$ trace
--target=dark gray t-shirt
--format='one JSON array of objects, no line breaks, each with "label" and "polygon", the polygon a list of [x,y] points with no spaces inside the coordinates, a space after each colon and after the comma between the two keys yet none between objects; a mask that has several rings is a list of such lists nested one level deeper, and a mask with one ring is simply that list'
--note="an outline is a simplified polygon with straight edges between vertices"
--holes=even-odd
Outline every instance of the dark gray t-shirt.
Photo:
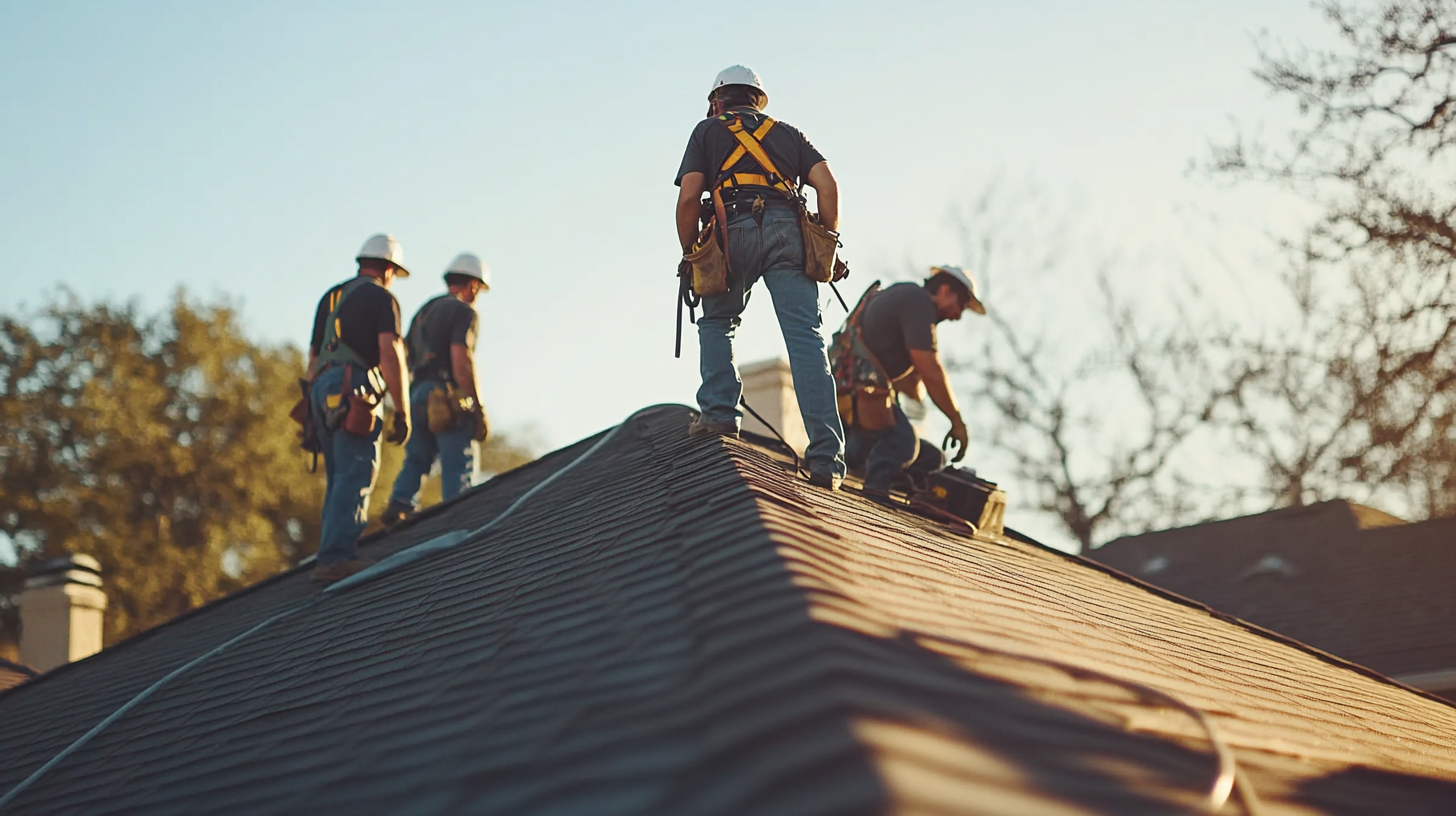
[{"label": "dark gray t-shirt", "polygon": [[449,293],[435,298],[423,305],[412,320],[408,337],[408,353],[411,376],[416,379],[427,379],[453,382],[450,347],[454,344],[464,345],[468,353],[473,356],[478,317],[474,308]]},{"label": "dark gray t-shirt", "polygon": [[929,292],[920,283],[902,282],[888,287],[877,294],[866,307],[861,319],[861,329],[864,342],[892,379],[897,379],[913,367],[909,350],[936,351],[936,308]]},{"label": "dark gray t-shirt", "polygon": [[[739,144],[735,136],[713,116],[699,122],[692,133],[674,183],[680,186],[682,177],[691,172],[703,172],[705,187],[710,189],[718,177],[721,165]],[[815,165],[825,160],[822,154],[793,126],[778,120],[761,142],[765,151],[783,176],[802,185],[802,180]],[[760,126],[766,115],[751,108],[736,108],[730,112],[742,115],[746,127],[751,133]],[[735,172],[762,173],[757,162],[746,154],[731,169]]]}]

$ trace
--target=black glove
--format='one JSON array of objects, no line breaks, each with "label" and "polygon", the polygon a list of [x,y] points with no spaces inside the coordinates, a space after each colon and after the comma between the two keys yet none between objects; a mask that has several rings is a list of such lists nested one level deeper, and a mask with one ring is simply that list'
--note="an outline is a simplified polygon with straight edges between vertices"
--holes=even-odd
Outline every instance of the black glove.
[{"label": "black glove", "polygon": [[968,430],[962,419],[958,417],[952,420],[952,426],[942,444],[942,450],[946,450],[952,442],[956,443],[958,450],[951,463],[957,463],[963,460],[967,452],[968,440]]},{"label": "black glove", "polygon": [[408,417],[402,412],[397,411],[393,415],[392,427],[386,435],[385,440],[391,444],[402,446],[408,441],[411,433],[411,426]]}]

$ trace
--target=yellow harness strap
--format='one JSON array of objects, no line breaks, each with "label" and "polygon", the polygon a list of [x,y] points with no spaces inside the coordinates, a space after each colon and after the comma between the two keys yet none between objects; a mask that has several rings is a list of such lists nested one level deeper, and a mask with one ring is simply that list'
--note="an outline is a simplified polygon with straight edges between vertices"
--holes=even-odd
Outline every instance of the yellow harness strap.
[{"label": "yellow harness strap", "polygon": [[[719,187],[728,188],[749,185],[771,187],[787,193],[795,192],[792,182],[784,178],[759,141],[766,136],[776,123],[773,119],[766,117],[761,125],[751,133],[744,128],[741,118],[735,116],[730,119],[725,116],[722,121],[739,142],[739,146],[734,150],[720,167],[720,173],[725,173],[747,153],[770,175],[751,173],[735,173],[726,175]],[[777,178],[776,182],[770,180],[770,176]]]}]

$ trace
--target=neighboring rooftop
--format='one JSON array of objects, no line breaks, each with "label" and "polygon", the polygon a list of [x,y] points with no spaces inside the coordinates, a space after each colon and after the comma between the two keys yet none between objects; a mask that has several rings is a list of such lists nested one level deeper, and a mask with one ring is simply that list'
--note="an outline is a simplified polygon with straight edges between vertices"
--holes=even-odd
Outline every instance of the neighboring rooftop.
[{"label": "neighboring rooftop", "polygon": [[1456,567],[1456,518],[1408,524],[1380,511],[1343,501],[1330,502],[1119,539],[1087,554],[1090,558],[1194,600],[1399,679],[1444,694],[1456,691]]},{"label": "neighboring rooftop", "polygon": [[[1162,814],[1198,812],[1216,778],[1215,747],[1231,748],[1243,790],[1262,798],[1261,814],[1448,813],[1456,795],[1456,708],[1311,649],[1191,604],[1079,558],[810,487],[767,448],[725,439],[687,440],[688,410],[665,406],[640,412],[608,437],[591,438],[489,482],[364,545],[376,559],[506,516],[496,526],[362,583],[319,595],[299,568],[0,695],[0,798],[150,686],[145,697],[18,793],[11,808],[21,814],[359,813],[466,814]],[[1211,745],[1199,717],[1214,725],[1221,743]],[[1243,813],[1236,795],[1219,813]],[[167,683],[157,681],[212,652]]]},{"label": "neighboring rooftop", "polygon": [[19,685],[35,677],[39,674],[26,665],[5,659],[0,657],[0,691]]}]

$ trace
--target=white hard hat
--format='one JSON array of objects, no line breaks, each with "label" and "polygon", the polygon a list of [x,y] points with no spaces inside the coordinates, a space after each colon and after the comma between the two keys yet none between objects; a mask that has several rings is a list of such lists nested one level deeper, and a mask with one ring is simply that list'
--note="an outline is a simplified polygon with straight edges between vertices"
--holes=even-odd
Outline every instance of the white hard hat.
[{"label": "white hard hat", "polygon": [[720,88],[727,85],[746,85],[757,89],[764,94],[765,99],[767,99],[767,93],[763,86],[759,77],[752,69],[742,65],[733,65],[719,72],[710,91],[709,97]]},{"label": "white hard hat", "polygon": [[483,282],[483,290],[489,290],[490,274],[489,267],[480,260],[476,255],[469,253],[460,253],[447,267],[445,275],[458,274],[474,278]]},{"label": "white hard hat", "polygon": [[931,266],[931,275],[941,272],[949,274],[958,280],[966,287],[970,294],[970,300],[966,306],[977,314],[986,314],[986,309],[979,297],[977,286],[973,277],[959,266],[951,265]]},{"label": "white hard hat", "polygon": [[367,258],[378,259],[388,261],[396,267],[398,276],[407,277],[411,274],[403,265],[402,247],[393,235],[383,234],[376,234],[367,239],[357,255],[356,260],[361,260]]}]

